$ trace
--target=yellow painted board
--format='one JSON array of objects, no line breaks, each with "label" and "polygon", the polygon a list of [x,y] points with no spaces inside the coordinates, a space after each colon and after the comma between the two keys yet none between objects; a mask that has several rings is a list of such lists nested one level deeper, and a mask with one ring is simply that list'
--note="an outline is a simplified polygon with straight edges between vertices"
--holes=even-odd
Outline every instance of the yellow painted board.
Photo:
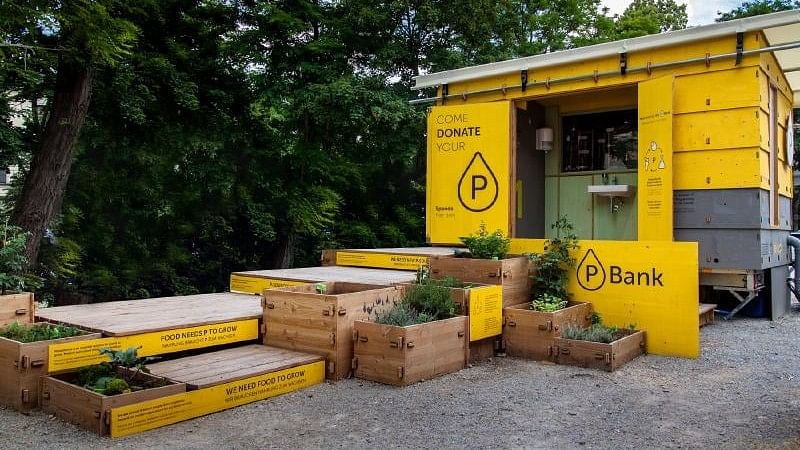
[{"label": "yellow painted board", "polygon": [[673,156],[674,167],[673,180],[675,190],[700,189],[757,188],[762,187],[760,164],[762,158],[758,157],[761,151],[757,148],[747,149],[715,150],[692,152],[676,152]]},{"label": "yellow painted board", "polygon": [[667,76],[639,83],[638,137],[637,223],[637,235],[639,240],[654,240],[673,241],[673,174],[674,170],[673,149],[673,109],[674,77]]},{"label": "yellow painted board", "polygon": [[[555,83],[549,87],[529,85],[525,92],[515,89],[509,91],[505,94],[499,92],[468,96],[464,99],[452,98],[448,102],[453,105],[459,105],[520,98],[529,98],[601,88],[629,85],[666,75],[681,75],[729,70],[733,60],[712,63],[708,68],[703,62],[687,65],[653,70],[652,75],[642,72],[601,78],[596,82],[592,80]],[[683,60],[694,57],[703,57],[708,53],[715,54],[731,53],[731,44],[729,36],[713,39],[637,52],[628,53],[628,67],[644,67],[649,62],[653,64]],[[590,60],[574,62],[557,66],[539,68],[529,71],[529,83],[574,76],[592,74],[596,69],[599,73],[619,71],[619,56],[612,56]],[[519,72],[515,72],[496,76],[450,83],[449,88],[450,95],[487,89],[498,88],[503,85],[511,86],[518,85],[520,80]],[[755,32],[747,32],[744,45],[748,49],[761,47]],[[756,67],[761,63],[758,54],[744,57],[739,67]]]},{"label": "yellow painted board", "polygon": [[674,114],[720,110],[745,107],[760,107],[760,79],[758,75],[760,69],[751,67],[731,67],[730,69],[711,72],[704,72],[676,77],[675,83]]},{"label": "yellow painted board", "polygon": [[511,106],[509,101],[472,105],[433,107],[428,116],[427,166],[427,212],[426,217],[428,241],[433,244],[460,244],[460,238],[475,233],[483,222],[490,231],[501,229],[505,234],[509,233],[510,197],[510,124]]},{"label": "yellow painted board", "polygon": [[346,251],[337,250],[335,254],[335,265],[342,266],[394,269],[401,270],[418,270],[419,268],[428,264],[428,257],[416,255],[369,252]]},{"label": "yellow painted board", "polygon": [[491,286],[477,287],[469,289],[469,315],[470,341],[474,341],[502,334],[502,309],[503,305],[502,290],[502,286],[498,285]]},{"label": "yellow painted board", "polygon": [[757,147],[766,145],[766,141],[762,142],[759,125],[763,118],[758,107],[743,108],[713,111],[678,114],[674,116],[674,152]]},{"label": "yellow painted board", "polygon": [[[568,292],[573,295],[574,300],[590,302],[606,324],[623,327],[633,324],[636,328],[646,331],[647,352],[660,355],[696,358],[700,355],[698,306],[699,294],[698,244],[693,242],[619,241],[583,240],[573,254],[577,262],[568,282]],[[542,251],[546,241],[535,239],[512,239],[511,253],[518,254]]]},{"label": "yellow painted board", "polygon": [[112,408],[110,414],[110,431],[113,438],[126,436],[172,424],[295,391],[320,383],[324,380],[325,362],[320,361],[215,386],[116,408]]},{"label": "yellow painted board", "polygon": [[546,107],[551,106],[557,106],[561,114],[565,115],[598,111],[603,111],[629,109],[633,109],[637,108],[637,91],[635,85],[626,87],[614,89],[598,90],[590,94],[584,93],[578,93],[574,94],[541,99],[540,103]]},{"label": "yellow painted board", "polygon": [[93,365],[108,361],[108,356],[100,355],[99,350],[106,347],[115,350],[124,350],[132,347],[139,348],[138,355],[143,356],[152,356],[258,339],[259,334],[258,319],[245,320],[183,328],[127,336],[103,338],[50,345],[48,349],[48,370],[52,373]]},{"label": "yellow painted board", "polygon": [[761,185],[760,187],[767,190],[771,190],[770,167],[770,162],[769,153],[766,149],[761,149],[757,152],[759,156],[759,162]]},{"label": "yellow painted board", "polygon": [[262,277],[254,277],[236,274],[231,274],[230,281],[230,292],[248,293],[261,295],[263,290],[272,288],[298,286],[304,284],[308,284],[308,282],[277,279],[266,278]]}]

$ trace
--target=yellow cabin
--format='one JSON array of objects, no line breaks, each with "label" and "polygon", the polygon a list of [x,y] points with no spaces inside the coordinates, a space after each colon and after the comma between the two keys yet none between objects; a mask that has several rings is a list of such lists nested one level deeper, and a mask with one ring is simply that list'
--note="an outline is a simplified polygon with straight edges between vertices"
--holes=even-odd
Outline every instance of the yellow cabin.
[{"label": "yellow cabin", "polygon": [[699,243],[700,284],[712,291],[729,291],[744,305],[762,292],[770,293],[773,318],[788,309],[789,234],[792,229],[793,108],[800,103],[800,11],[789,11],[700,27],[426,75],[416,77],[416,89],[437,87],[436,97],[415,101],[435,103],[428,115],[427,239],[431,245],[458,244],[459,238],[475,231],[483,221],[490,230],[499,228],[514,238],[551,238],[552,223],[562,215],[570,219],[580,239],[626,241],[693,241]]}]

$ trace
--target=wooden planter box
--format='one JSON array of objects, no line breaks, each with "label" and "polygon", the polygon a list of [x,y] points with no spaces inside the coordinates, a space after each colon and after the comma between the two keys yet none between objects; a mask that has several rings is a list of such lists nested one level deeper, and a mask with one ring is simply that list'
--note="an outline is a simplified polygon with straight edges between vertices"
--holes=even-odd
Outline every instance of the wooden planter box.
[{"label": "wooden planter box", "polygon": [[0,296],[0,327],[16,322],[25,323],[32,323],[34,320],[35,309],[34,294],[28,292],[4,295]]},{"label": "wooden planter box", "polygon": [[111,409],[134,404],[175,394],[186,392],[186,384],[176,383],[144,373],[139,374],[140,379],[156,381],[165,385],[157,387],[111,396],[105,396],[76,385],[69,383],[75,375],[71,373],[60,375],[44,377],[42,381],[41,403],[43,409],[46,413],[53,414],[63,420],[102,435],[110,435],[110,417]]},{"label": "wooden planter box", "polygon": [[448,277],[454,277],[465,282],[478,283],[492,285],[501,285],[503,289],[503,306],[511,306],[529,301],[532,284],[530,276],[531,264],[528,258],[524,256],[512,257],[500,260],[492,260],[468,258],[440,257],[434,256],[429,259],[430,270],[433,278],[440,279]]},{"label": "wooden planter box", "polygon": [[358,320],[369,320],[372,314],[390,309],[402,298],[404,288],[397,286],[389,287],[341,282],[326,282],[327,290],[326,294],[316,294],[315,284],[265,290],[263,295],[264,317],[264,344],[277,347],[316,354],[327,357],[326,378],[337,380],[348,377],[351,372],[351,363],[353,356],[353,323]]},{"label": "wooden planter box", "polygon": [[28,343],[23,343],[0,337],[0,381],[0,403],[10,406],[25,413],[39,405],[39,396],[40,378],[48,374],[48,345],[100,338],[100,334],[94,333],[84,335],[53,340]]},{"label": "wooden planter box", "polygon": [[628,335],[611,343],[603,343],[566,339],[560,337],[554,338],[554,358],[556,363],[603,370],[612,372],[645,352],[645,331],[633,331]]},{"label": "wooden planter box", "polygon": [[371,322],[359,321],[354,322],[354,340],[355,340],[353,365],[356,377],[387,384],[404,386],[460,370],[465,367],[467,359],[467,341],[468,319],[464,315],[453,318],[404,327],[379,324]]},{"label": "wooden planter box", "polygon": [[591,303],[571,302],[564,309],[554,312],[541,312],[530,310],[528,303],[507,307],[503,311],[503,344],[507,355],[537,360],[547,360],[552,359],[554,338],[559,337],[564,326],[568,324],[583,328],[590,326],[593,309]]},{"label": "wooden planter box", "polygon": [[[474,340],[470,335],[470,328],[468,325],[467,330],[468,353],[467,360],[470,364],[481,362],[493,357],[499,344],[500,335]],[[459,308],[458,314],[467,316],[469,321],[483,319],[480,317],[473,317],[470,310],[470,296],[474,288],[478,288],[482,285],[476,285],[469,289],[457,288],[451,288],[453,299]]]}]

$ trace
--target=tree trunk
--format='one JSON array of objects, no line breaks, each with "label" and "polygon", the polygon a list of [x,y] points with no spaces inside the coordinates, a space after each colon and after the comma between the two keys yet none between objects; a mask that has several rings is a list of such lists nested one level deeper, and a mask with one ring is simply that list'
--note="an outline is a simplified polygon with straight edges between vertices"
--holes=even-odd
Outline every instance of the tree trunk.
[{"label": "tree trunk", "polygon": [[279,241],[277,250],[273,256],[273,267],[281,269],[287,268],[291,268],[293,264],[295,243],[296,237],[295,233],[290,231],[286,236],[282,237]]},{"label": "tree trunk", "polygon": [[32,160],[30,170],[26,177],[21,194],[14,208],[11,221],[31,234],[27,244],[26,251],[29,266],[33,266],[36,262],[42,236],[61,205],[71,168],[73,151],[86,116],[90,101],[94,72],[94,68],[78,66],[63,59],[59,59],[54,95],[47,122],[42,135],[40,145]]}]

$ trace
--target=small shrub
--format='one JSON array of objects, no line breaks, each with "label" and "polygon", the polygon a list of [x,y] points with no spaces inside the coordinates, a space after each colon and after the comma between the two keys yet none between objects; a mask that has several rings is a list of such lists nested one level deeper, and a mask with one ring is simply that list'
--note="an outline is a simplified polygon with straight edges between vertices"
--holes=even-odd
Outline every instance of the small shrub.
[{"label": "small shrub", "polygon": [[568,302],[562,298],[547,294],[542,294],[530,303],[530,309],[535,311],[544,312],[554,312],[565,308]]},{"label": "small shrub", "polygon": [[404,327],[421,323],[419,315],[408,303],[400,303],[383,313],[375,312],[375,323]]},{"label": "small shrub", "polygon": [[17,321],[5,327],[0,328],[0,336],[22,343],[27,343],[51,340],[82,335],[84,333],[79,329],[67,326],[41,323],[37,324],[21,324]]},{"label": "small shrub", "polygon": [[532,302],[531,309],[535,309],[536,304],[547,304],[549,309],[554,305],[563,304],[562,309],[567,303],[568,293],[566,288],[571,270],[574,266],[576,261],[571,255],[571,251],[578,247],[578,239],[574,233],[572,224],[565,217],[561,217],[551,226],[556,232],[557,237],[547,240],[543,252],[530,254],[529,258],[533,263],[536,269],[536,274],[532,276],[533,284],[533,290],[536,296]]},{"label": "small shrub", "polygon": [[504,259],[510,250],[511,239],[504,235],[502,231],[498,229],[492,233],[489,233],[486,228],[485,223],[481,223],[477,235],[459,238],[469,250],[471,257],[481,259]]},{"label": "small shrub", "polygon": [[32,290],[41,287],[42,279],[28,272],[28,261],[25,253],[26,245],[29,233],[23,232],[21,228],[16,226],[10,225],[6,221],[0,229],[0,294],[5,294],[9,291],[17,291]]},{"label": "small shrub", "polygon": [[416,284],[411,286],[400,303],[407,303],[409,307],[416,311],[420,314],[424,314],[428,321],[439,320],[450,318],[455,315],[456,305],[452,298],[451,289],[444,285],[434,282],[430,282],[423,284]]}]

